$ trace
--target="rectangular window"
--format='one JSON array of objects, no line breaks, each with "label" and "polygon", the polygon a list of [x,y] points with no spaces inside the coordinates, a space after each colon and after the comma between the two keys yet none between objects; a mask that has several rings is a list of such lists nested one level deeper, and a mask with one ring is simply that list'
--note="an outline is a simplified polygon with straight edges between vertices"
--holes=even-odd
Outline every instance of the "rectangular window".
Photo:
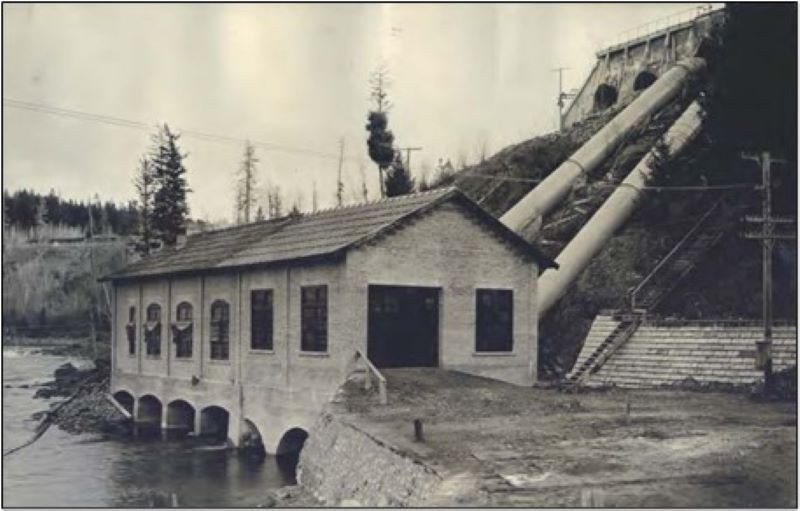
[{"label": "rectangular window", "polygon": [[327,352],[327,316],[328,312],[327,285],[301,287],[301,350],[312,352]]},{"label": "rectangular window", "polygon": [[135,355],[136,351],[136,307],[130,307],[128,317],[129,315],[129,320],[125,327],[128,343],[128,351],[129,355]]},{"label": "rectangular window", "polygon": [[210,358],[213,360],[229,360],[229,330],[230,308],[228,303],[222,300],[217,300],[211,304],[210,333]]},{"label": "rectangular window", "polygon": [[251,349],[256,350],[273,350],[273,290],[251,290]]},{"label": "rectangular window", "polygon": [[476,293],[476,352],[509,352],[513,350],[513,294],[512,290],[478,289]]}]

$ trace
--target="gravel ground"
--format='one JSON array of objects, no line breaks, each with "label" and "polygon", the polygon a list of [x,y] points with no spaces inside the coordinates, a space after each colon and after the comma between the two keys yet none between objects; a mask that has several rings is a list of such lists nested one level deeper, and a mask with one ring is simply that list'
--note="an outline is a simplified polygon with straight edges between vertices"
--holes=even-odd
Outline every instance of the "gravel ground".
[{"label": "gravel ground", "polygon": [[[336,410],[361,427],[436,469],[446,480],[432,504],[545,507],[578,506],[653,507],[796,507],[797,402],[761,402],[744,393],[696,392],[678,390],[602,391],[570,394],[551,389],[518,387],[490,380],[436,369],[385,370],[388,383],[389,406],[377,406],[377,398],[353,381],[344,388]],[[425,442],[413,441],[413,419],[423,420]]]}]

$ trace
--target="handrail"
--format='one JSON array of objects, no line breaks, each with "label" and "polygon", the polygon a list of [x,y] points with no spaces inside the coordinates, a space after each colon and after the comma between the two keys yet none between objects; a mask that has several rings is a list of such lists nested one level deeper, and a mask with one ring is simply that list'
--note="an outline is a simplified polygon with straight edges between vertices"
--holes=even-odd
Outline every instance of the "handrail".
[{"label": "handrail", "polygon": [[719,11],[724,10],[724,7],[715,7],[709,3],[704,6],[698,6],[685,9],[663,17],[630,28],[618,33],[607,40],[603,41],[601,48],[596,55],[601,56],[627,42],[640,39],[671,30],[678,26],[692,22],[702,17],[707,16]]},{"label": "handrail", "polygon": [[725,198],[721,198],[711,207],[673,248],[638,285],[629,292],[629,301],[632,310],[636,308],[636,296],[642,289],[646,285],[657,275],[663,266],[672,260],[673,256],[683,248],[706,221],[710,216],[719,206]]},{"label": "handrail", "polygon": [[379,399],[381,405],[385,405],[388,403],[386,379],[378,369],[373,364],[368,358],[360,349],[356,349],[356,360],[360,359],[364,361],[367,369],[365,373],[365,390],[370,390],[372,385],[370,373],[374,374],[378,383]]}]

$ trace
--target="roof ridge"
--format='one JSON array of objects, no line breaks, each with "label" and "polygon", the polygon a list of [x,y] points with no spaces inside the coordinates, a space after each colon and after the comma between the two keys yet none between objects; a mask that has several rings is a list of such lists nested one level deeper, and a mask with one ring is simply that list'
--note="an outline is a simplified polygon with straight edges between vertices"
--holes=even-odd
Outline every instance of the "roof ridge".
[{"label": "roof ridge", "polygon": [[253,227],[274,222],[276,223],[281,220],[289,219],[290,215],[283,215],[285,216],[254,221],[243,224],[237,224],[198,232],[187,236],[187,238],[196,238],[208,235],[231,231],[239,229],[243,229],[249,227]]},{"label": "roof ridge", "polygon": [[384,197],[366,201],[358,202],[327,208],[312,212],[305,212],[301,213],[301,217],[313,217],[333,212],[350,209],[392,202],[399,202],[422,196],[429,195],[444,194],[458,188],[453,186],[445,187],[390,197]]}]

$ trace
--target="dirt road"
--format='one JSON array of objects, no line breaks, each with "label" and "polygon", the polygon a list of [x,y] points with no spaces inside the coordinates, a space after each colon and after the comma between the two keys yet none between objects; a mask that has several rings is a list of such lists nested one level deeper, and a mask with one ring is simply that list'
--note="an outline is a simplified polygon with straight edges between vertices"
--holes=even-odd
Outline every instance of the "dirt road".
[{"label": "dirt road", "polygon": [[[435,369],[387,370],[389,406],[376,406],[376,397],[355,384],[345,386],[345,396],[337,406],[346,419],[436,469],[445,481],[437,495],[431,495],[431,505],[457,505],[558,507],[562,506],[669,507],[797,507],[796,437],[797,417],[796,403],[760,403],[745,395],[661,390],[643,391],[614,391],[568,394],[550,389],[532,389]],[[425,442],[413,441],[413,419],[423,420]]]}]

